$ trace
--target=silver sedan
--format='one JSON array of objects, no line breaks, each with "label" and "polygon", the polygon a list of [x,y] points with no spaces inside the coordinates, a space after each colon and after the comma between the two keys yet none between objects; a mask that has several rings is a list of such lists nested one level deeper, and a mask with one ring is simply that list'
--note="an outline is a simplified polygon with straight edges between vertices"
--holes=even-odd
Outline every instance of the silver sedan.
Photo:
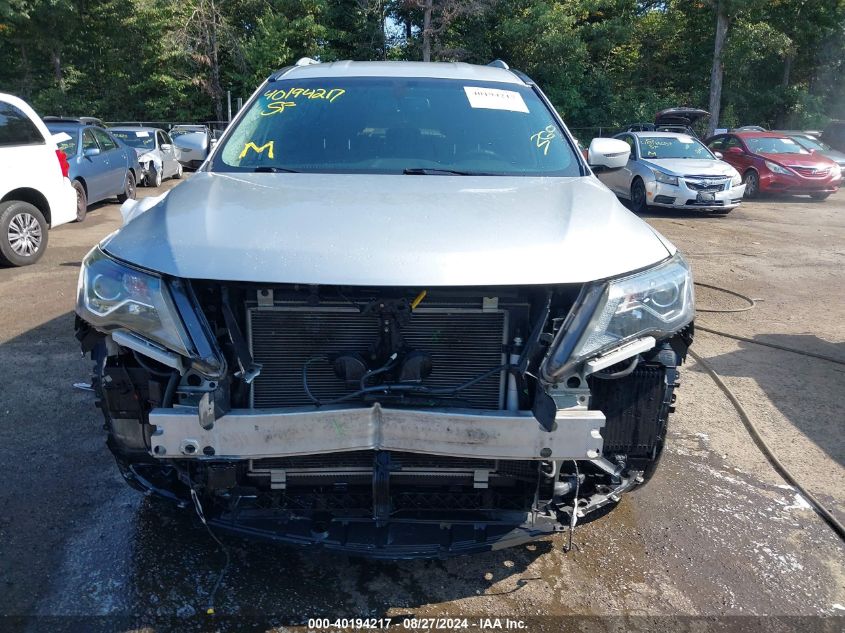
[{"label": "silver sedan", "polygon": [[138,156],[138,160],[141,167],[144,184],[149,187],[159,187],[163,179],[173,177],[178,179],[182,177],[183,169],[172,140],[164,130],[148,127],[128,127],[124,128],[110,128],[109,132],[134,149]]},{"label": "silver sedan", "polygon": [[621,169],[598,171],[596,176],[620,198],[630,200],[632,208],[638,212],[645,212],[650,206],[661,207],[705,210],[716,213],[726,214],[741,203],[745,187],[738,172],[729,164],[721,160],[721,155],[713,153],[697,139],[685,134],[661,132],[626,132],[615,136],[629,145],[630,153],[626,166]]}]

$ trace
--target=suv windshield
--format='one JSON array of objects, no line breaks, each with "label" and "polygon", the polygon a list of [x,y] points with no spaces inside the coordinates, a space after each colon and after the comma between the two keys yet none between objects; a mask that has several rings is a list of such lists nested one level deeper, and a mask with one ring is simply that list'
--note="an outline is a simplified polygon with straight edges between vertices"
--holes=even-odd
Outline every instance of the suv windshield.
[{"label": "suv windshield", "polygon": [[674,137],[656,136],[638,136],[641,157],[647,159],[714,159],[713,154],[699,141],[689,136]]},{"label": "suv windshield", "polygon": [[765,137],[745,137],[744,141],[752,153],[777,154],[809,154],[809,152],[791,138]]},{"label": "suv windshield", "polygon": [[154,133],[146,130],[135,130],[131,131],[110,129],[112,135],[133,148],[146,149],[155,149],[155,142]]},{"label": "suv windshield", "polygon": [[580,176],[580,166],[572,148],[547,107],[529,87],[510,84],[423,78],[367,77],[344,77],[302,80],[282,80],[268,83],[260,95],[247,107],[247,111],[216,154],[211,169],[215,171],[286,171],[331,173],[504,175]]}]

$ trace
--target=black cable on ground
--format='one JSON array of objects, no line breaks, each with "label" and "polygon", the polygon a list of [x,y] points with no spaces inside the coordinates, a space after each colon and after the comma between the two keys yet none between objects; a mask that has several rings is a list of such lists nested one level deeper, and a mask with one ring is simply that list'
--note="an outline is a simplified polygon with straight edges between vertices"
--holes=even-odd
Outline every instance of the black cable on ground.
[{"label": "black cable on ground", "polygon": [[231,562],[230,554],[228,549],[220,540],[207,523],[202,511],[202,508],[195,490],[191,487],[191,494],[195,509],[208,533],[223,553],[225,558],[224,564],[218,573],[214,584],[209,594],[207,606],[206,610],[206,614],[212,616],[216,614],[215,607],[215,599],[219,588],[230,566]]},{"label": "black cable on ground", "polygon": [[845,360],[838,359],[830,356],[815,353],[761,341],[712,329],[696,324],[695,331],[702,331],[729,338],[762,346],[810,357],[841,365],[845,365]]},{"label": "black cable on ground", "polygon": [[748,311],[752,309],[756,306],[756,301],[753,299],[734,291],[717,286],[700,282],[695,282],[694,285],[719,291],[724,293],[729,294],[748,302],[749,305],[740,308],[728,309],[716,309],[696,308],[696,312],[723,313],[736,313]]},{"label": "black cable on ground", "polygon": [[[742,405],[717,372],[699,355],[690,348],[689,353],[705,370],[711,378],[732,404],[748,432],[757,446],[778,474],[804,497],[815,511],[837,535],[845,543],[845,527],[829,510],[798,482],[780,461],[761,435]],[[696,329],[717,335],[776,349],[823,360],[845,366],[845,361],[827,356],[743,337],[696,325]],[[737,292],[713,285],[696,282],[696,285],[733,295],[749,303],[747,307],[733,309],[697,309],[698,312],[721,313],[734,313],[748,311],[755,307],[756,301]]]},{"label": "black cable on ground", "polygon": [[[779,350],[823,360],[837,364],[845,365],[845,360],[825,355],[753,339],[717,330],[696,324],[696,330],[698,330],[733,339]],[[756,301],[753,299],[735,291],[713,285],[695,281],[695,285],[711,289],[732,295],[745,301],[750,305],[741,308],[731,309],[718,309],[696,308],[696,312],[711,313],[735,313],[748,311],[752,309],[756,306]]]},{"label": "black cable on ground", "polygon": [[845,541],[845,526],[839,521],[809,492],[796,480],[776,456],[761,436],[742,405],[717,372],[700,356],[690,349],[689,353],[705,370],[733,405],[741,420],[757,446],[780,476],[800,493],[810,504],[816,513],[825,521],[841,540]]},{"label": "black cable on ground", "polygon": [[220,569],[215,582],[209,594],[206,612],[207,615],[212,616],[216,615],[215,606],[215,598],[219,588],[231,564],[231,557],[228,549],[217,536],[208,524],[204,512],[201,502],[192,482],[190,475],[190,469],[188,469],[187,474],[191,497],[195,511],[201,522],[205,527],[210,536],[224,554],[225,559],[223,567]]}]

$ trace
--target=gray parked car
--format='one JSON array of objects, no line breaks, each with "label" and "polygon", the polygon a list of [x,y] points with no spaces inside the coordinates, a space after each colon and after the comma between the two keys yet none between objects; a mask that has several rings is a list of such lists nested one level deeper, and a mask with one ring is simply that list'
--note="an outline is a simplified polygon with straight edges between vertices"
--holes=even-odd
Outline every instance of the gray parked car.
[{"label": "gray parked car", "polygon": [[178,158],[183,166],[193,169],[198,168],[206,158],[213,143],[212,136],[208,128],[202,125],[178,125],[171,128],[170,133],[178,152]]},{"label": "gray parked car", "polygon": [[146,186],[153,187],[159,187],[163,179],[172,177],[181,179],[183,172],[183,168],[177,157],[177,151],[171,139],[166,132],[160,129],[147,127],[130,127],[120,128],[114,127],[109,130],[114,136],[135,149],[143,175],[143,181]]},{"label": "gray parked car", "polygon": [[619,197],[630,201],[634,211],[641,213],[653,206],[681,209],[697,209],[725,215],[740,204],[745,190],[740,174],[696,138],[686,134],[650,131],[646,132],[625,132],[614,137],[625,142],[629,149],[627,164],[621,170],[597,170],[597,177]]},{"label": "gray parked car", "polygon": [[823,141],[819,139],[818,135],[800,131],[777,131],[792,139],[809,151],[813,151],[837,163],[844,172],[845,170],[845,152],[839,151],[833,148]]},{"label": "gray parked car", "polygon": [[[389,558],[438,557],[517,545],[593,518],[650,477],[662,453],[680,365],[693,338],[693,282],[688,264],[674,246],[626,208],[596,179],[557,112],[530,78],[505,66],[398,62],[347,62],[291,66],[271,75],[246,104],[198,173],[163,196],[123,207],[125,225],[89,252],[82,265],[77,304],[77,336],[96,363],[93,379],[111,450],[129,485],[203,514],[210,527],[283,542]],[[616,170],[627,163],[628,145],[600,137],[588,149],[590,164]]]}]

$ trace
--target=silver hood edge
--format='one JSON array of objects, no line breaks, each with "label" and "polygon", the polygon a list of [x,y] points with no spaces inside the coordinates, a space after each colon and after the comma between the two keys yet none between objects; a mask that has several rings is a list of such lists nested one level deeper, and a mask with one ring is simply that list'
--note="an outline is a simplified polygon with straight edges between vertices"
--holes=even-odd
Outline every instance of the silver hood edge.
[{"label": "silver hood edge", "polygon": [[675,252],[675,247],[643,221],[632,214],[594,177],[562,178],[305,174],[199,173],[142,211],[125,214],[131,221],[100,245],[111,255],[142,267],[181,278],[267,283],[397,286],[458,286],[580,283],[622,275],[657,263]]}]

